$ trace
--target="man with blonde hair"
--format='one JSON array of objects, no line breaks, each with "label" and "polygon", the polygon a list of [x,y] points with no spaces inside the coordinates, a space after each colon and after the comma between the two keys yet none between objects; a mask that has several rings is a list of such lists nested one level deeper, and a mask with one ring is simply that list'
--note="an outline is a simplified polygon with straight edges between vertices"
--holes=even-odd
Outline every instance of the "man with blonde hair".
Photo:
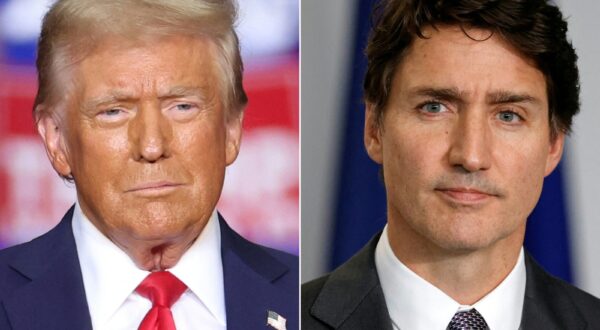
[{"label": "man with blonde hair", "polygon": [[279,328],[297,329],[298,279],[298,257],[251,243],[234,232],[215,209],[222,189],[225,170],[237,157],[241,140],[243,109],[248,101],[242,85],[242,66],[237,37],[233,28],[236,16],[235,2],[222,0],[59,0],[50,9],[43,22],[38,55],[39,88],[34,107],[35,121],[52,165],[61,177],[74,183],[78,201],[66,214],[58,226],[35,240],[0,252],[0,329],[257,329],[272,324]]}]

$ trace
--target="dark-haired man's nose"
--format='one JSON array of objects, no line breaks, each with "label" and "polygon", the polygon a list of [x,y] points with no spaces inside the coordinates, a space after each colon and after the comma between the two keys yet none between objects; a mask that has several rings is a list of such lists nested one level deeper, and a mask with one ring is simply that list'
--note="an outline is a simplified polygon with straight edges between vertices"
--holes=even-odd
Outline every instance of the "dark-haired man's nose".
[{"label": "dark-haired man's nose", "polygon": [[489,169],[491,165],[491,143],[489,127],[484,115],[465,111],[461,115],[457,122],[453,133],[449,153],[449,161],[451,166],[460,167],[468,172],[472,172],[483,171]]}]

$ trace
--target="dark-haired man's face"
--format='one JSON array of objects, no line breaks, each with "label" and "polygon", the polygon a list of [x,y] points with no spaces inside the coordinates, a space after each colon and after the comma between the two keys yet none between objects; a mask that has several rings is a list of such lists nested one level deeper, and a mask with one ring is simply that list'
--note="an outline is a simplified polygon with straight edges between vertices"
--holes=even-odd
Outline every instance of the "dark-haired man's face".
[{"label": "dark-haired man's face", "polygon": [[[374,112],[368,105],[365,142],[370,157],[383,166],[387,193],[390,236],[401,237],[421,247],[457,251],[471,251],[503,244],[520,247],[524,233],[526,219],[539,199],[544,178],[555,168],[561,156],[564,136],[551,140],[545,77],[532,63],[496,35],[484,41],[475,41],[466,36],[459,27],[443,26],[438,30],[426,29],[427,40],[417,38],[402,60],[394,75],[390,98],[380,126],[376,126]],[[469,36],[482,40],[489,36],[489,31],[469,30]]]}]

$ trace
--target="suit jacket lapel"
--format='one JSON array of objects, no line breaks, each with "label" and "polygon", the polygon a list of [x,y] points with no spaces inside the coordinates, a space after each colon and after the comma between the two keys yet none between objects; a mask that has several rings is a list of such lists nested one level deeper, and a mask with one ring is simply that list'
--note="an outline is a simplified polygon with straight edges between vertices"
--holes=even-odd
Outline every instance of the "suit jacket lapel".
[{"label": "suit jacket lapel", "polygon": [[375,266],[374,255],[379,236],[377,235],[357,254],[330,275],[310,310],[313,316],[336,329],[393,329]]},{"label": "suit jacket lapel", "polygon": [[[288,267],[278,261],[267,253],[261,248],[247,241],[233,231],[219,214],[221,237],[221,247],[225,293],[225,298],[228,329],[258,329],[266,327],[267,315],[267,310],[274,307],[268,305],[266,297],[273,291],[271,283],[290,271]],[[297,306],[297,294],[296,292],[293,304]],[[292,317],[293,315],[281,315],[285,317]],[[298,314],[296,306],[294,313]],[[280,313],[284,312],[275,310],[274,311]],[[291,319],[292,323],[298,322]]]},{"label": "suit jacket lapel", "polygon": [[521,325],[520,329],[571,329],[578,330],[587,328],[587,324],[578,311],[571,298],[566,294],[564,289],[560,287],[561,283],[543,270],[533,259],[529,254],[526,254],[525,262],[527,271],[526,288],[525,298]]},{"label": "suit jacket lapel", "polygon": [[[391,323],[374,263],[374,253],[379,234],[356,255],[329,276],[310,310],[311,315],[332,327],[338,329],[391,329]],[[526,289],[522,320],[520,328],[525,330],[530,329],[587,329],[587,324],[581,316],[571,298],[566,294],[559,281],[548,274],[532,259],[530,255],[526,254],[526,266],[527,270]]]},{"label": "suit jacket lapel", "polygon": [[15,277],[21,277],[24,284],[2,302],[13,329],[91,329],[91,321],[87,303],[74,239],[71,227],[73,208],[71,208],[63,218],[58,226],[53,229],[47,234],[29,243],[14,260],[11,266],[15,272]]}]

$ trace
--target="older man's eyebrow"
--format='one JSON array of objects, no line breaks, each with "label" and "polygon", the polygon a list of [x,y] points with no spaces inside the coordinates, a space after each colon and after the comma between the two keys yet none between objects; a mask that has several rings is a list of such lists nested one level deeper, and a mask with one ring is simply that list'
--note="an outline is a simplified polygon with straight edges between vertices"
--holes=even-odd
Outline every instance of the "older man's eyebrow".
[{"label": "older man's eyebrow", "polygon": [[541,100],[533,96],[526,93],[520,93],[502,90],[490,93],[486,96],[486,100],[488,104],[498,104],[521,103],[530,103],[536,105],[542,104]]},{"label": "older man's eyebrow", "polygon": [[205,88],[198,87],[194,86],[175,86],[171,88],[166,92],[159,94],[158,98],[162,100],[164,99],[168,99],[180,97],[193,96],[197,96],[203,98],[205,97],[207,92]]},{"label": "older man's eyebrow", "polygon": [[81,107],[84,110],[92,110],[97,108],[100,106],[118,102],[134,102],[137,98],[132,95],[133,94],[126,93],[122,91],[113,90],[105,95],[98,97],[90,99],[91,100],[84,101]]},{"label": "older man's eyebrow", "polygon": [[[118,90],[111,90],[105,95],[85,101],[82,105],[82,109],[91,111],[103,105],[106,105],[118,102],[135,102],[140,98],[130,93]],[[158,99],[162,100],[182,97],[197,96],[203,99],[206,95],[207,91],[203,88],[190,86],[175,86],[163,93],[159,93]]]}]

